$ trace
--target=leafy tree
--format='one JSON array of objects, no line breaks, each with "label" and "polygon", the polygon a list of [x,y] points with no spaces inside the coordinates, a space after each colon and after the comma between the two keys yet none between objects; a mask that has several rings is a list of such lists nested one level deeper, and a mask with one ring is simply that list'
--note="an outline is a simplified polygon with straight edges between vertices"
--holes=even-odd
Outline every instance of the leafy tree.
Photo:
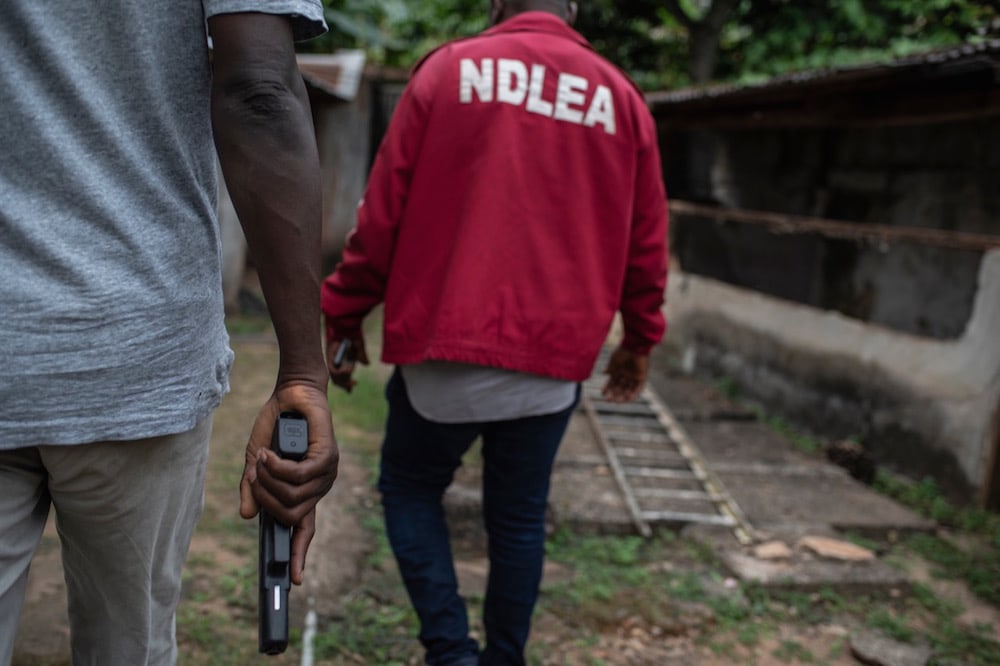
[{"label": "leafy tree", "polygon": [[713,0],[698,7],[676,0],[668,0],[663,3],[666,10],[687,30],[689,50],[688,71],[693,82],[704,83],[711,79],[716,69],[719,55],[719,45],[723,31],[738,5],[740,0]]},{"label": "leafy tree", "polygon": [[[996,0],[581,0],[577,28],[607,57],[625,69],[645,88],[667,88],[718,80],[746,81],[791,71],[886,60],[917,51],[1000,37],[1000,9]],[[374,62],[406,67],[432,47],[446,40],[479,32],[486,26],[487,6],[486,0],[325,0],[331,34],[306,46],[322,52],[344,47],[364,48]]]},{"label": "leafy tree", "polygon": [[477,33],[487,26],[487,5],[481,0],[425,0],[418,2],[403,0],[324,0],[330,32],[326,36],[303,45],[305,49],[317,52],[329,52],[338,48],[360,48],[366,50],[370,60],[385,65],[407,67],[432,48],[448,40]]},{"label": "leafy tree", "polygon": [[724,53],[719,73],[722,77],[742,79],[765,77],[789,71],[884,61],[911,53],[977,41],[1000,35],[1000,13],[997,3],[972,0],[743,0],[736,19],[720,44]]}]

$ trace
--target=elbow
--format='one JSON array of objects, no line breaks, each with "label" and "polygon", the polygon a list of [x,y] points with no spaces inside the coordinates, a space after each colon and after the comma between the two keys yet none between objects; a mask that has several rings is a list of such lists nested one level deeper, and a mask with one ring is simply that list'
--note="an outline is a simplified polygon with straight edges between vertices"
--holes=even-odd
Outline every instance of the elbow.
[{"label": "elbow", "polygon": [[236,68],[219,76],[214,85],[214,100],[215,110],[231,121],[264,127],[273,127],[297,118],[308,103],[305,99],[305,91],[297,66],[288,67],[250,66]]},{"label": "elbow", "polygon": [[219,83],[216,94],[216,110],[230,119],[253,125],[273,126],[294,116],[299,112],[300,102],[295,90],[285,81],[278,77],[257,75],[249,73]]}]

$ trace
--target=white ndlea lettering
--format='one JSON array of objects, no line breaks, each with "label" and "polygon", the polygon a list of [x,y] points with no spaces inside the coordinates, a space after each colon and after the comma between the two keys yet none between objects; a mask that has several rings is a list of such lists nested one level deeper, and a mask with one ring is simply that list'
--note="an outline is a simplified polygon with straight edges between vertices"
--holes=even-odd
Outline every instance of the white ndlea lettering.
[{"label": "white ndlea lettering", "polygon": [[593,127],[597,124],[602,124],[608,134],[616,134],[616,125],[613,98],[610,89],[602,85],[598,85],[586,115],[582,121],[585,126]]},{"label": "white ndlea lettering", "polygon": [[526,66],[518,60],[506,59],[498,59],[497,64],[497,78],[496,101],[519,106],[524,102],[528,89],[528,72]]},{"label": "white ndlea lettering", "polygon": [[583,92],[587,90],[589,82],[581,77],[561,72],[558,79],[554,118],[578,124],[582,123],[583,115],[581,110],[570,108],[570,105],[581,105],[586,101]]},{"label": "white ndlea lettering", "polygon": [[462,59],[460,65],[461,69],[460,84],[460,100],[464,105],[472,102],[473,89],[482,102],[491,102],[493,93],[493,59],[483,59],[481,68],[477,68],[475,62],[470,59]]},{"label": "white ndlea lettering", "polygon": [[529,84],[529,97],[526,107],[527,111],[541,115],[551,117],[553,112],[553,104],[541,98],[544,91],[545,67],[539,64],[532,64],[531,77]]},{"label": "white ndlea lettering", "polygon": [[565,122],[592,127],[601,125],[606,133],[612,135],[616,133],[616,120],[613,94],[607,86],[597,84],[588,105],[588,94],[591,88],[590,81],[583,77],[564,72],[559,73],[556,84],[556,95],[554,100],[547,100],[543,98],[546,69],[544,65],[532,64],[529,72],[528,66],[520,60],[505,58],[483,58],[478,65],[474,60],[466,58],[460,61],[460,80],[459,101],[463,104],[471,104],[475,96],[480,102],[489,103],[495,101],[516,106],[524,105],[526,111]]}]

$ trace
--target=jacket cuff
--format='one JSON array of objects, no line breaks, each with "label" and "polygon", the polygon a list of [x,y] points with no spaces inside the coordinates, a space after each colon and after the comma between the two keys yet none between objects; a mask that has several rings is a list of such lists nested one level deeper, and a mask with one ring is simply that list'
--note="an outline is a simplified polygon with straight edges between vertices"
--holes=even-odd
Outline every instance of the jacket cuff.
[{"label": "jacket cuff", "polygon": [[327,343],[337,340],[346,339],[356,339],[362,337],[362,332],[360,327],[345,326],[343,325],[338,326],[328,317],[324,317],[325,338]]},{"label": "jacket cuff", "polygon": [[627,331],[620,345],[622,348],[640,356],[649,356],[655,344],[635,336],[629,335]]}]

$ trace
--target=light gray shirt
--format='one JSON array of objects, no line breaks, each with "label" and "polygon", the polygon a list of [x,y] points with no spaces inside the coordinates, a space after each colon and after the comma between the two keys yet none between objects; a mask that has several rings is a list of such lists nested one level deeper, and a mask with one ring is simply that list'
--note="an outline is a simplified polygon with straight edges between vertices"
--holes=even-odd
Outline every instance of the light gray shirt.
[{"label": "light gray shirt", "polygon": [[576,384],[568,381],[496,368],[461,363],[440,361],[427,361],[417,364],[400,366],[410,402],[419,415],[426,419],[441,423],[481,422],[507,420],[556,413],[569,407],[575,399]]},{"label": "light gray shirt", "polygon": [[104,440],[126,440],[187,431],[217,406],[226,390],[232,357],[223,320],[219,231],[215,215],[217,188],[210,116],[210,77],[205,20],[213,14],[247,11],[289,14],[298,38],[311,37],[325,30],[320,0],[175,0],[165,5],[119,0],[80,3],[75,0],[4,0],[0,5],[0,182],[0,450],[39,444],[73,444]]}]

